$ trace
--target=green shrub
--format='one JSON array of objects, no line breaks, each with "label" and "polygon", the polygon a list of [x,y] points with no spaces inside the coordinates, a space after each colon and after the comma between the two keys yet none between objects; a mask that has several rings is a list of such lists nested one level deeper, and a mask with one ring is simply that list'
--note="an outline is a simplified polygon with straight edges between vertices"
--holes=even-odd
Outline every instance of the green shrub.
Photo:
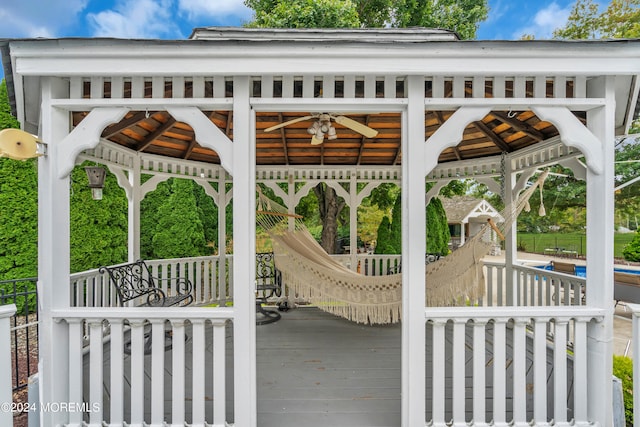
[{"label": "green shrub", "polygon": [[625,260],[635,262],[640,261],[640,233],[637,231],[633,239],[629,244],[624,247],[623,251],[623,255]]},{"label": "green shrub", "polygon": [[620,379],[622,382],[623,396],[625,411],[626,426],[633,426],[633,362],[629,357],[613,355],[613,375]]}]

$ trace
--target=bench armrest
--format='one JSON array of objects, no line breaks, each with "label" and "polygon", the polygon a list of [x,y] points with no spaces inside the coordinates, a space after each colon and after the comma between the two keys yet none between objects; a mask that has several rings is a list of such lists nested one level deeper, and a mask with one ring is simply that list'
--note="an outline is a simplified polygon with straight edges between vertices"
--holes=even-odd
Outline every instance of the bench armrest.
[{"label": "bench armrest", "polygon": [[191,282],[188,278],[181,277],[173,278],[162,278],[154,277],[153,280],[157,283],[166,282],[169,288],[177,294],[175,295],[190,295],[193,290],[193,286]]}]

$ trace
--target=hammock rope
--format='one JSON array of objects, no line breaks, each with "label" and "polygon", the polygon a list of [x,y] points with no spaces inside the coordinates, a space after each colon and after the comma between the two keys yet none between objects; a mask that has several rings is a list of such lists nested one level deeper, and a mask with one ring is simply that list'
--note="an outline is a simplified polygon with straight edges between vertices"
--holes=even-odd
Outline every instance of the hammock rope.
[{"label": "hammock rope", "polygon": [[[300,216],[293,214],[281,205],[269,199],[258,189],[256,221],[272,239],[276,268],[281,271],[283,282],[297,297],[316,305],[323,310],[358,323],[373,324],[395,323],[401,320],[402,284],[402,273],[380,276],[366,276],[351,270],[326,253],[306,228]],[[487,222],[481,230],[450,254],[425,266],[426,306],[458,306],[483,297],[485,292],[482,258],[490,252],[494,245],[489,237],[492,231],[502,238],[516,220],[518,215],[525,209],[536,188],[541,188],[548,172],[543,172],[531,186],[524,190],[513,204],[506,207],[501,214],[504,221],[498,224]]]}]

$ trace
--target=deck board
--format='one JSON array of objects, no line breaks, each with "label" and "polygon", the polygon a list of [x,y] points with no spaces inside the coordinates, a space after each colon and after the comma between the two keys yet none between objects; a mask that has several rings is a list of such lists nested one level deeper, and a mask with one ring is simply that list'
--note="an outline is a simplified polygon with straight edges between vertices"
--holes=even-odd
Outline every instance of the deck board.
[{"label": "deck board", "polygon": [[[257,406],[259,427],[305,426],[394,427],[400,425],[401,397],[401,325],[368,326],[356,324],[311,307],[303,307],[282,314],[282,319],[274,323],[257,326]],[[227,389],[227,420],[233,423],[233,326],[228,324],[226,333]],[[472,348],[471,328],[467,328],[465,363],[465,378],[467,418],[471,420]],[[486,338],[486,357],[487,415],[492,407],[492,335],[489,325]],[[171,350],[165,353],[165,376],[164,383],[165,419],[170,423],[172,366]],[[190,412],[192,389],[192,341],[186,339],[185,379],[186,411]],[[450,396],[452,368],[451,332],[447,326],[445,356],[445,394]],[[125,421],[130,409],[130,358],[125,355]],[[206,380],[205,394],[208,404],[212,399],[213,376],[211,363],[206,363],[203,375]],[[145,396],[151,396],[151,356],[145,358]],[[532,383],[532,347],[529,339],[527,343],[527,384]],[[431,372],[431,330],[427,326],[427,377]],[[103,405],[107,419],[109,414],[110,381],[104,381],[105,401]],[[109,378],[109,343],[106,342],[104,358],[104,379]],[[547,351],[547,379],[553,381],[552,350]],[[207,329],[206,358],[210,361],[212,348],[211,333]],[[511,336],[507,333],[507,358],[512,358]],[[85,357],[85,390],[88,390],[89,364]],[[150,422],[150,404],[147,398],[145,405],[145,421]],[[426,397],[429,402],[434,393],[427,379]],[[206,415],[208,422],[212,419],[212,405],[206,404]],[[527,411],[532,411],[532,395],[527,393]],[[449,396],[445,401],[445,408],[450,414],[452,403]],[[511,364],[507,360],[507,377],[511,377]],[[509,401],[506,408],[513,407]]]}]

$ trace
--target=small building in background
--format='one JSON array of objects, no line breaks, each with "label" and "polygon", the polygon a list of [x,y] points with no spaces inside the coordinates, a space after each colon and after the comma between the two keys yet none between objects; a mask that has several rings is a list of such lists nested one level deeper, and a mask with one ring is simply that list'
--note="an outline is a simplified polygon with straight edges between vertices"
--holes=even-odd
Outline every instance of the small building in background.
[{"label": "small building in background", "polygon": [[[450,247],[453,250],[462,245],[471,237],[477,234],[487,222],[488,219],[492,219],[496,224],[505,221],[501,215],[490,203],[485,200],[469,196],[455,196],[453,197],[442,197],[441,200],[447,216],[447,220],[451,236]],[[497,237],[495,232],[492,230],[486,235],[486,239],[497,243]]]}]

